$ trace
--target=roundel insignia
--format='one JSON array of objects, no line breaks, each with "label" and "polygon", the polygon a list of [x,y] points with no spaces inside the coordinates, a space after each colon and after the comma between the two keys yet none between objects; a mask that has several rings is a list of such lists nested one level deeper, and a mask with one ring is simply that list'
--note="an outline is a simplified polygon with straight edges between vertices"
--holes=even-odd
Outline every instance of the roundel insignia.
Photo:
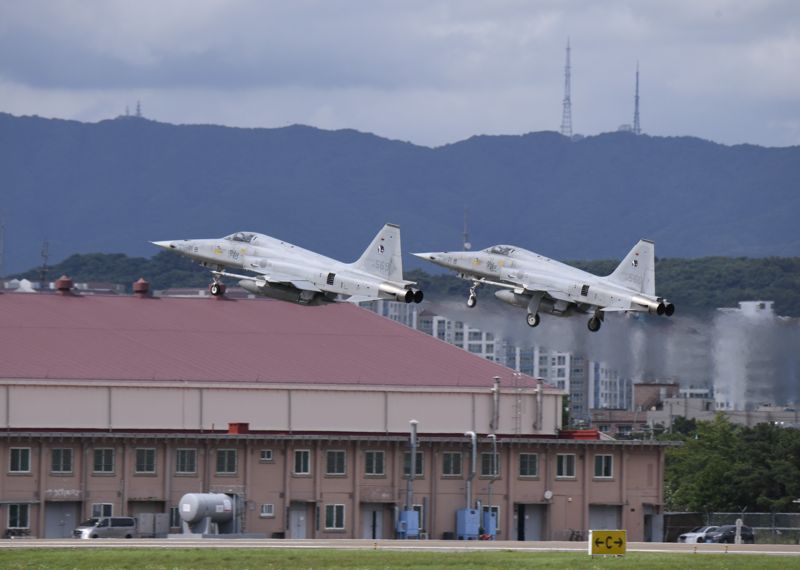
[{"label": "roundel insignia", "polygon": [[382,254],[383,254],[385,250],[384,245],[380,244],[378,247],[378,252]]}]

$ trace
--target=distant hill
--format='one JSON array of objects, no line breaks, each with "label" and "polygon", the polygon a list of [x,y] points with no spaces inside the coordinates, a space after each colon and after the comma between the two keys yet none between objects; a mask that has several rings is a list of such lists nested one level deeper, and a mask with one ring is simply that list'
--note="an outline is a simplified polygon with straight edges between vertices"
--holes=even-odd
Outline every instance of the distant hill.
[{"label": "distant hill", "polygon": [[[800,258],[764,258],[758,259],[713,257],[696,259],[661,259],[656,262],[657,293],[667,297],[676,304],[680,315],[691,314],[705,314],[719,307],[736,307],[738,302],[744,300],[774,300],[777,315],[800,317]],[[164,289],[172,287],[205,287],[210,281],[209,271],[171,252],[162,251],[151,258],[129,257],[123,254],[96,254],[72,255],[62,262],[50,268],[49,275],[51,281],[64,273],[78,282],[95,281],[125,284],[130,291],[132,283],[140,277],[148,278],[153,289]],[[419,269],[406,272],[406,278],[417,281],[428,299],[457,298],[465,300],[470,283],[450,274],[431,274]],[[569,264],[599,275],[607,275],[615,268],[619,260],[573,261]],[[39,279],[39,269],[35,268],[18,275],[35,281]],[[486,287],[478,291],[483,297],[491,299],[494,288]]]},{"label": "distant hill", "polygon": [[[480,136],[434,149],[349,130],[329,131],[303,126],[268,129],[243,129],[204,125],[172,125],[127,116],[93,124],[0,114],[0,215],[5,223],[5,273],[13,273],[38,264],[43,239],[48,238],[53,263],[73,253],[118,251],[139,256],[156,253],[149,240],[221,236],[243,228],[270,234],[343,260],[355,259],[385,221],[402,224],[405,252],[460,248],[464,205],[469,209],[470,238],[475,247],[509,242],[558,259],[605,259],[622,257],[642,236],[655,239],[659,257],[744,256],[794,256],[800,254],[797,215],[800,209],[800,147],[766,148],[744,145],[730,147],[692,138],[668,138],[609,133],[572,142],[552,131],[516,136]],[[407,257],[409,269],[422,262]]]}]

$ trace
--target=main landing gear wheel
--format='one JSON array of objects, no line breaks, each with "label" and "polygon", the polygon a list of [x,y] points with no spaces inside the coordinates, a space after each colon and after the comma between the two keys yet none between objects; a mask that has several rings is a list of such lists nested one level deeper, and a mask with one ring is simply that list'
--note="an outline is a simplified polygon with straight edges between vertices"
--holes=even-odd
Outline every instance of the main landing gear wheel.
[{"label": "main landing gear wheel", "polygon": [[597,332],[601,327],[601,320],[597,317],[593,317],[591,318],[590,318],[587,324],[588,328],[591,332]]},{"label": "main landing gear wheel", "polygon": [[539,325],[540,321],[540,317],[538,313],[528,313],[526,317],[526,321],[529,327],[535,327]]},{"label": "main landing gear wheel", "polygon": [[468,308],[473,308],[476,306],[477,302],[477,298],[474,294],[470,294],[468,298],[466,303]]},{"label": "main landing gear wheel", "polygon": [[214,281],[209,287],[209,290],[212,296],[218,297],[225,293],[225,285],[222,283]]}]

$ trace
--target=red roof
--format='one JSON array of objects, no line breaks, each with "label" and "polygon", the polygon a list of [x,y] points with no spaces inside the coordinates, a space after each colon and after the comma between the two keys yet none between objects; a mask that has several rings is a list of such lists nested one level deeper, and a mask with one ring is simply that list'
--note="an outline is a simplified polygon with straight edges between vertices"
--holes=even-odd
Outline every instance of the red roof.
[{"label": "red roof", "polygon": [[353,305],[347,303],[310,307],[269,300],[221,300],[213,298],[143,298],[124,296],[68,296],[44,294],[0,293],[0,379],[18,379],[206,381],[292,383],[488,387],[493,376],[500,376],[502,384],[510,385],[513,371]]}]

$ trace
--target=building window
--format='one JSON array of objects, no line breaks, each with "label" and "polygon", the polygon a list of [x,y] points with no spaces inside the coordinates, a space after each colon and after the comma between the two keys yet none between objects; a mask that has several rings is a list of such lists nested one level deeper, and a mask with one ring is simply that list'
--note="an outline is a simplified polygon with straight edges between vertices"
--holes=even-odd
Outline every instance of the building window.
[{"label": "building window", "polygon": [[519,458],[519,477],[538,477],[538,454],[528,453],[520,453]]},{"label": "building window", "polygon": [[12,529],[29,529],[29,504],[8,504],[8,521],[7,528]]},{"label": "building window", "polygon": [[295,450],[294,455],[294,469],[293,473],[296,475],[306,475],[310,474],[310,450]]},{"label": "building window", "polygon": [[263,463],[269,462],[273,462],[273,449],[261,449],[260,452],[259,461]]},{"label": "building window", "polygon": [[109,503],[93,503],[92,506],[92,518],[108,517],[113,516],[113,504]]},{"label": "building window", "polygon": [[[496,531],[498,534],[501,530],[500,521],[500,507],[497,505],[483,505],[482,508],[483,513],[491,512],[495,512]],[[481,518],[481,526],[483,526],[483,518]]]},{"label": "building window", "polygon": [[556,476],[559,478],[575,478],[575,454],[557,454],[557,471]]},{"label": "building window", "polygon": [[540,374],[538,374],[542,377],[547,377],[549,374],[549,369],[547,368],[540,368]]},{"label": "building window", "polygon": [[[415,477],[421,477],[423,474],[423,454],[420,452],[416,452]],[[410,452],[404,452],[403,467],[403,477],[409,477],[410,471],[410,465],[411,459]]]},{"label": "building window", "polygon": [[341,504],[325,505],[325,530],[344,530],[345,526],[345,505]]},{"label": "building window", "polygon": [[546,356],[540,356],[539,359],[538,364],[539,362],[539,366],[546,366],[548,363],[548,357]]},{"label": "building window", "polygon": [[418,513],[419,519],[419,530],[422,532],[426,532],[424,527],[425,523],[425,515],[424,506],[420,504],[414,504],[411,509]]},{"label": "building window", "polygon": [[558,368],[557,371],[557,378],[565,378],[566,376],[566,372],[564,368]]},{"label": "building window", "polygon": [[558,356],[557,359],[557,363],[559,366],[563,366],[566,365],[566,357],[564,356]]},{"label": "building window", "polygon": [[480,475],[484,477],[495,477],[499,475],[500,462],[499,461],[499,452],[495,457],[495,454],[491,452],[481,453],[481,462]]},{"label": "building window", "polygon": [[138,448],[136,451],[135,473],[155,473],[155,462],[156,450],[153,448]]},{"label": "building window", "polygon": [[365,474],[373,476],[381,476],[385,475],[384,460],[384,451],[365,451]]},{"label": "building window", "polygon": [[171,507],[169,513],[169,523],[171,528],[181,528],[181,520],[178,507]]},{"label": "building window", "polygon": [[31,448],[10,448],[10,459],[9,472],[14,473],[30,473],[30,464]]},{"label": "building window", "polygon": [[273,504],[266,503],[261,505],[260,512],[260,518],[274,518],[275,514],[275,505]]},{"label": "building window", "polygon": [[196,474],[196,449],[186,448],[188,449],[176,449],[176,474]]},{"label": "building window", "polygon": [[326,453],[326,475],[346,475],[346,454],[344,450],[328,450]]},{"label": "building window", "polygon": [[216,457],[216,474],[235,474],[237,469],[237,450],[233,449],[218,449]]},{"label": "building window", "polygon": [[96,473],[114,473],[114,448],[98,448],[94,450],[94,454],[93,471]]},{"label": "building window", "polygon": [[72,465],[73,457],[73,450],[70,448],[54,448],[51,452],[51,473],[71,473],[73,469]]},{"label": "building window", "polygon": [[594,468],[594,478],[612,478],[613,474],[613,455],[595,455]]},{"label": "building window", "polygon": [[445,476],[462,476],[462,454],[459,452],[443,452],[443,469],[442,474]]}]

